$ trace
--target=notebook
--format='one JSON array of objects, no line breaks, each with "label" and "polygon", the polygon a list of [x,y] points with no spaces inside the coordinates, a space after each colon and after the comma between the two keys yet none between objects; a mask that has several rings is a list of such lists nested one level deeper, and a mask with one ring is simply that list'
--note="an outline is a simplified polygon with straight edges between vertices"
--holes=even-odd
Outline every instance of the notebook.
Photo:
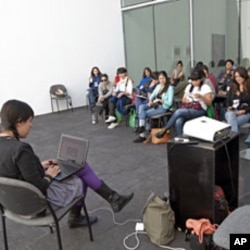
[{"label": "notebook", "polygon": [[88,151],[89,141],[85,139],[72,136],[64,134],[62,134],[61,137],[59,145],[57,160],[61,171],[54,179],[57,181],[61,181],[71,176],[83,168],[84,168],[86,162],[87,156]]}]

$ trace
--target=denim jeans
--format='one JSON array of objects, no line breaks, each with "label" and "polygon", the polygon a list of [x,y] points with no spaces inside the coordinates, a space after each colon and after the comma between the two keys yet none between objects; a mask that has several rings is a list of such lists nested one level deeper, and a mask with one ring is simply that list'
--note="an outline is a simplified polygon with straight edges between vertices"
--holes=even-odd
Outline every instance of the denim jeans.
[{"label": "denim jeans", "polygon": [[187,109],[179,108],[181,109],[177,109],[170,118],[168,122],[167,123],[166,128],[169,129],[174,126],[175,126],[175,131],[177,136],[183,134],[183,127],[185,122],[192,119],[205,115],[206,112],[202,109],[201,110],[191,109]]},{"label": "denim jeans", "polygon": [[96,100],[98,96],[98,88],[94,87],[92,88],[91,88],[87,91],[89,91],[88,96],[90,109],[91,109],[95,106]]},{"label": "denim jeans", "polygon": [[136,111],[138,115],[139,113],[139,106],[142,104],[146,104],[150,101],[148,99],[144,99],[139,97],[136,97],[135,101]]},{"label": "denim jeans", "polygon": [[139,107],[139,119],[141,120],[145,120],[146,118],[161,114],[165,113],[167,110],[162,107],[164,106],[160,105],[156,108],[157,109],[148,106],[147,104],[141,104]]},{"label": "denim jeans", "polygon": [[225,115],[225,120],[226,118],[227,123],[231,125],[231,129],[233,132],[237,132],[239,131],[239,127],[246,123],[248,123],[250,120],[250,113],[245,114],[238,116],[237,117],[236,112],[232,111],[227,111]]}]

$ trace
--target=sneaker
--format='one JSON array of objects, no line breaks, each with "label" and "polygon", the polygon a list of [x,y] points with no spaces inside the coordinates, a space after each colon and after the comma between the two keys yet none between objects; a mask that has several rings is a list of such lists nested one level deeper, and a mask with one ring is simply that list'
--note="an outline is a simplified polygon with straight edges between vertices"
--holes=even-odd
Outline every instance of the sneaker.
[{"label": "sneaker", "polygon": [[118,123],[111,123],[108,127],[108,129],[113,129],[119,125]]},{"label": "sneaker", "polygon": [[134,143],[141,143],[145,141],[147,139],[144,137],[139,136],[137,139],[133,140]]},{"label": "sneaker", "polygon": [[97,123],[96,116],[95,114],[92,114],[92,124],[96,124]]},{"label": "sneaker", "polygon": [[106,121],[105,119],[105,123],[109,123],[115,121],[117,119],[113,116],[109,116],[109,117]]}]

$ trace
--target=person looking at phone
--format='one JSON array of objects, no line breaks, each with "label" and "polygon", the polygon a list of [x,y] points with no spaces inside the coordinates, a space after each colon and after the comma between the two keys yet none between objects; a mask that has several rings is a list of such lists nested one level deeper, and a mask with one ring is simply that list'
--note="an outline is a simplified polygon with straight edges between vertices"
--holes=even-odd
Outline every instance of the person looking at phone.
[{"label": "person looking at phone", "polygon": [[149,102],[146,104],[141,104],[139,107],[139,126],[137,130],[137,133],[139,133],[139,137],[134,140],[133,142],[137,143],[141,143],[146,140],[145,132],[146,128],[145,129],[146,118],[166,113],[172,106],[174,97],[174,87],[171,85],[166,72],[164,71],[160,71],[158,77],[159,83],[155,88],[153,92],[150,96],[149,98]]},{"label": "person looking at phone", "polygon": [[167,133],[169,133],[169,129],[175,125],[175,131],[177,136],[182,135],[183,133],[183,127],[185,122],[192,119],[205,115],[208,105],[211,105],[213,98],[213,91],[210,86],[211,85],[205,82],[209,80],[205,78],[205,75],[202,68],[195,68],[191,73],[190,77],[191,82],[187,86],[184,94],[182,100],[181,107],[175,111],[168,121],[165,128],[163,128],[160,132],[156,133],[156,137],[161,138]]}]

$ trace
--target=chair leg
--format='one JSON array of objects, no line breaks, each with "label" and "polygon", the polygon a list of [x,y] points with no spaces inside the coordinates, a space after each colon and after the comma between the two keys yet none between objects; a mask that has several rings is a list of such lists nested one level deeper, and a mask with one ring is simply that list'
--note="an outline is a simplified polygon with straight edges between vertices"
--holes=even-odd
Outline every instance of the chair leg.
[{"label": "chair leg", "polygon": [[68,98],[64,99],[66,100],[66,105],[68,111],[69,108],[69,99]]},{"label": "chair leg", "polygon": [[64,249],[62,247],[61,235],[60,232],[59,223],[57,219],[55,222],[55,224],[57,237],[58,245],[58,249],[60,250]]},{"label": "chair leg", "polygon": [[71,97],[69,100],[69,105],[71,106],[71,110],[73,113],[73,105]]},{"label": "chair leg", "polygon": [[3,213],[4,213],[2,208],[1,207],[1,211],[2,225],[3,234],[4,242],[4,250],[8,250],[9,249],[8,246],[7,233],[6,226],[6,222],[5,217]]},{"label": "chair leg", "polygon": [[51,99],[51,104],[52,114],[54,112],[53,101],[52,97]]},{"label": "chair leg", "polygon": [[91,224],[90,224],[88,212],[84,201],[83,202],[83,207],[87,222],[88,226],[89,233],[90,239],[90,241],[93,241],[93,237]]},{"label": "chair leg", "polygon": [[59,108],[58,98],[57,100],[56,98],[56,102],[58,113],[60,113]]}]

